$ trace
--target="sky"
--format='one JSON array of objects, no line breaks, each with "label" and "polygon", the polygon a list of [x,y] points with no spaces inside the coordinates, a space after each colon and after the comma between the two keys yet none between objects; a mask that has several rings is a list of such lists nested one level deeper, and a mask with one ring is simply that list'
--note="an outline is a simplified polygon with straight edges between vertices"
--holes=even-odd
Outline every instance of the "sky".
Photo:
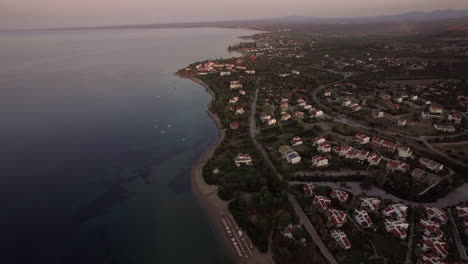
[{"label": "sky", "polygon": [[33,28],[48,28],[78,26],[92,26],[134,24],[184,22],[213,21],[277,17],[294,15],[303,16],[334,17],[369,16],[393,14],[411,11],[430,11],[440,9],[468,9],[468,0],[0,0],[0,29]]}]

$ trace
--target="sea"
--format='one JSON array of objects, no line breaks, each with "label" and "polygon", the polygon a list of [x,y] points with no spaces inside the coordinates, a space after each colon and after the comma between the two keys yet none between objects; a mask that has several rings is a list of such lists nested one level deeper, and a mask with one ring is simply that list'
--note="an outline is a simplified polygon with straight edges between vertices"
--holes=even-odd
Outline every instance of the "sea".
[{"label": "sea", "polygon": [[190,172],[193,165],[207,148],[217,140],[218,129],[206,112],[211,97],[203,87],[189,80],[173,75],[176,71],[192,63],[208,59],[226,58],[240,55],[226,51],[227,46],[239,42],[238,36],[254,35],[254,31],[239,29],[199,28],[195,29],[130,29],[96,30],[6,31],[0,33],[0,258],[3,263],[92,264],[119,263],[126,264],[205,263],[230,263],[228,252],[201,205],[191,190]]}]

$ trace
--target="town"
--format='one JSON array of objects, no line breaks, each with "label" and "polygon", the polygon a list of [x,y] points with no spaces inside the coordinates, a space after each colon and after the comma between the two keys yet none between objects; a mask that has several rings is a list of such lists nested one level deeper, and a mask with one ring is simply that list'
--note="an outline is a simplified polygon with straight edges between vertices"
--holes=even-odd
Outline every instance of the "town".
[{"label": "town", "polygon": [[[205,83],[215,95],[208,109],[216,115],[226,136],[204,168],[203,175],[205,182],[218,188],[218,196],[229,203],[229,211],[237,224],[249,237],[255,248],[248,255],[238,250],[239,257],[246,263],[255,254],[273,259],[275,263],[417,263],[425,264],[467,263],[468,231],[468,187],[466,183],[468,172],[468,71],[467,28],[448,28],[442,33],[412,39],[392,36],[366,37],[359,32],[345,31],[323,32],[315,28],[264,26],[259,29],[266,31],[243,39],[247,40],[228,49],[243,56],[198,62],[179,71],[178,75]],[[444,48],[445,36],[456,34],[465,40],[465,45],[449,51]]]}]

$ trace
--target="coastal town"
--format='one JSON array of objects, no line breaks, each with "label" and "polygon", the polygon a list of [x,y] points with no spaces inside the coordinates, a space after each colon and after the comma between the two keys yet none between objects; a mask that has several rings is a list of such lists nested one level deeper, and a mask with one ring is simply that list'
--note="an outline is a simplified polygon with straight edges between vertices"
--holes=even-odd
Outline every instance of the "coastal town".
[{"label": "coastal town", "polygon": [[[222,133],[216,148],[206,160],[199,176],[226,206],[221,216],[215,216],[239,263],[418,263],[422,264],[467,263],[468,233],[468,74],[466,66],[468,62],[468,29],[447,27],[445,31],[412,38],[399,38],[388,35],[368,37],[357,29],[353,31],[337,30],[331,32],[301,27],[264,26],[261,33],[243,38],[243,42],[229,47],[230,51],[242,54],[237,57],[196,62],[179,71],[178,76],[191,79],[205,86],[214,96],[208,108]],[[448,49],[448,34],[453,42],[462,43],[455,49]]]}]

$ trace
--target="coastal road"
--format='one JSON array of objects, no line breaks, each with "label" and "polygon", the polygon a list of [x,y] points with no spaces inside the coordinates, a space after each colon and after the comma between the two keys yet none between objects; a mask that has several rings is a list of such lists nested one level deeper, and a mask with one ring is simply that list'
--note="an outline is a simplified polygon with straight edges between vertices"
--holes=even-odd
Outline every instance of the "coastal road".
[{"label": "coastal road", "polygon": [[316,245],[317,245],[321,252],[323,256],[327,259],[330,264],[336,264],[338,263],[334,257],[323,242],[313,226],[309,219],[304,212],[293,195],[289,194],[288,198],[300,220],[300,222],[306,229],[310,235],[315,244]]}]

